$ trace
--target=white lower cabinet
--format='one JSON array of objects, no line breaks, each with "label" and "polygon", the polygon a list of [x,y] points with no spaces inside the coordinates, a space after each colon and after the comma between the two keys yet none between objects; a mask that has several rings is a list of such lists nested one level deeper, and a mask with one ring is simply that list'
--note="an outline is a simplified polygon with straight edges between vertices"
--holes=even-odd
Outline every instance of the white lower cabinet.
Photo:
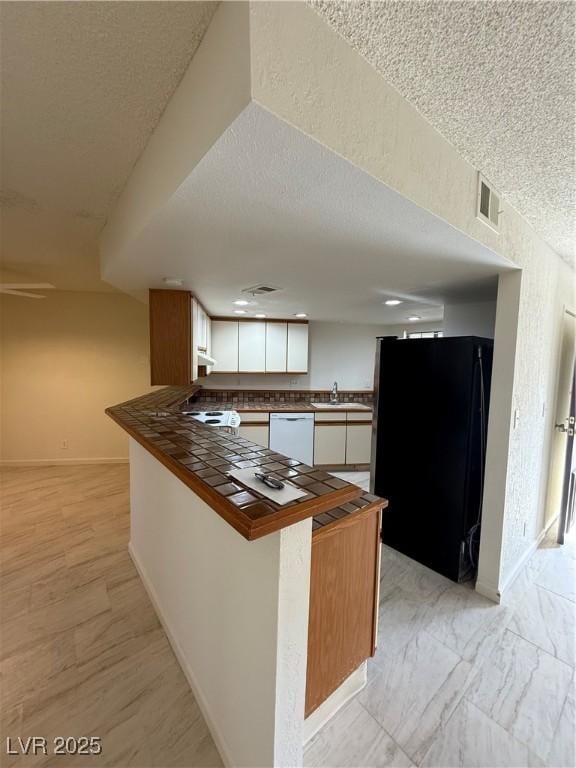
[{"label": "white lower cabinet", "polygon": [[245,411],[241,413],[241,423],[239,429],[239,435],[244,438],[261,446],[267,448],[269,447],[269,413],[262,411]]},{"label": "white lower cabinet", "polygon": [[345,464],[346,458],[346,423],[341,421],[320,421],[315,424],[314,439],[314,465],[341,465]]},{"label": "white lower cabinet", "polygon": [[346,449],[346,464],[366,464],[370,463],[371,455],[372,424],[367,424],[347,422]]},{"label": "white lower cabinet", "polygon": [[263,424],[261,425],[252,425],[244,426],[240,425],[239,430],[239,435],[244,438],[249,440],[263,447],[268,448],[269,442],[269,428],[268,424]]},{"label": "white lower cabinet", "polygon": [[317,413],[315,417],[315,443],[314,464],[320,466],[333,466],[369,464],[371,458],[372,412],[331,412]]},{"label": "white lower cabinet", "polygon": [[[348,413],[328,412],[330,413],[315,413],[313,439],[314,447],[313,464],[320,466],[366,465],[370,463],[372,431],[371,413]],[[289,433],[290,440],[284,439],[277,445],[270,446],[270,413],[261,411],[241,412],[242,423],[239,428],[239,435],[263,447],[272,447],[281,453],[308,463],[309,459],[302,456],[311,449],[300,443],[301,430],[294,429]],[[288,427],[292,426],[292,421],[297,428],[299,421],[308,421],[305,413],[282,413],[274,415],[288,422]],[[304,418],[295,419],[299,416]]]}]

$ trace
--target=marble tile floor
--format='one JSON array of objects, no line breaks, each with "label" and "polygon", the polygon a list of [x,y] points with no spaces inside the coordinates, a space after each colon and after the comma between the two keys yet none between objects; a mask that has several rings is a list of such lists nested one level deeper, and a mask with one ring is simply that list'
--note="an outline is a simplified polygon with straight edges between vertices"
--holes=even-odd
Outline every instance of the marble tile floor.
[{"label": "marble tile floor", "polygon": [[[2,767],[67,765],[207,768],[222,765],[210,734],[128,556],[128,473],[126,465],[5,469],[2,473],[2,516],[0,524],[0,743],[3,751],[7,735],[100,735],[104,746],[103,755],[80,758],[0,757]],[[369,684],[306,746],[306,766],[435,766],[440,767],[573,766],[576,699],[574,691],[574,568],[576,552],[574,541],[559,549],[550,539],[538,550],[499,607],[480,597],[467,585],[456,585],[387,547],[383,549],[378,651],[369,665]],[[368,473],[336,473],[367,489]]]},{"label": "marble tile floor", "polygon": [[[369,662],[369,685],[340,711],[306,746],[305,766],[344,766],[351,768],[374,766],[427,766],[439,768],[485,768],[541,766],[559,768],[576,766],[575,675],[575,586],[576,541],[573,535],[562,549],[554,544],[553,530],[499,606],[481,597],[468,585],[457,585],[387,547],[383,547],[379,625],[379,644],[375,658]],[[367,473],[337,473],[342,477],[360,485],[367,482]]]},{"label": "marble tile floor", "polygon": [[[1,475],[0,574],[0,764],[5,768],[36,766],[103,766],[149,768],[175,766],[217,767],[222,764],[206,724],[139,579],[127,551],[129,518],[127,465],[3,469]],[[102,741],[102,755],[81,757],[7,756],[6,736],[42,736],[50,740],[57,736],[99,736]]]}]

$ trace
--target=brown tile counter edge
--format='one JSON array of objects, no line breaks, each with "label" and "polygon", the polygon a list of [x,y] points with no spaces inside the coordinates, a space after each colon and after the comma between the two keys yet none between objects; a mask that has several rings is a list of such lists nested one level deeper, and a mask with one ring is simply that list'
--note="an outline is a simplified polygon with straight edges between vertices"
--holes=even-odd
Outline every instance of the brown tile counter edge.
[{"label": "brown tile counter edge", "polygon": [[336,529],[340,529],[353,521],[357,521],[359,517],[364,517],[376,510],[380,511],[388,507],[388,501],[368,493],[363,493],[362,495],[348,502],[333,510],[331,510],[314,517],[313,522],[313,538],[326,535]]},{"label": "brown tile counter edge", "polygon": [[[346,516],[363,512],[366,502],[346,508],[347,504],[366,496],[359,487],[266,449],[243,438],[225,434],[196,422],[181,414],[179,407],[200,388],[195,385],[163,388],[105,410],[108,415],[243,536],[251,541],[313,516],[315,528],[322,527],[321,516],[332,511],[331,521],[337,522]],[[257,492],[244,488],[225,475],[230,469],[247,466],[262,466],[285,477],[306,491],[306,496],[289,506],[280,507]],[[384,500],[370,497],[372,504],[386,505]]]}]

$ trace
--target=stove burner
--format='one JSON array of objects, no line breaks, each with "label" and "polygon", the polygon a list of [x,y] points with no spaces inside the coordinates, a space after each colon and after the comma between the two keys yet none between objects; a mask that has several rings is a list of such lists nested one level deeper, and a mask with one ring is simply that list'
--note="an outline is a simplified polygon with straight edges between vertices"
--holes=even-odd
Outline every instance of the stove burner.
[{"label": "stove burner", "polygon": [[200,415],[200,412],[192,412],[188,411],[187,410],[186,415],[192,416],[196,416]]},{"label": "stove burner", "polygon": [[206,416],[222,416],[223,414],[223,412],[219,411],[213,411],[211,412],[206,412]]},{"label": "stove burner", "polygon": [[221,424],[220,419],[216,418],[209,418],[204,421],[205,424]]}]

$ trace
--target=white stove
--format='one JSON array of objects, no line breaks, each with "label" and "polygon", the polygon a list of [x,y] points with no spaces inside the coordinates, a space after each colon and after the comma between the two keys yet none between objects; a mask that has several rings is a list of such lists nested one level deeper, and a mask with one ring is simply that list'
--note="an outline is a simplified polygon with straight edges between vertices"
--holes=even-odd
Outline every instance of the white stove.
[{"label": "white stove", "polygon": [[183,413],[208,426],[217,427],[224,427],[232,429],[236,429],[240,426],[241,420],[239,413],[233,410],[225,410],[201,411],[185,410]]}]

